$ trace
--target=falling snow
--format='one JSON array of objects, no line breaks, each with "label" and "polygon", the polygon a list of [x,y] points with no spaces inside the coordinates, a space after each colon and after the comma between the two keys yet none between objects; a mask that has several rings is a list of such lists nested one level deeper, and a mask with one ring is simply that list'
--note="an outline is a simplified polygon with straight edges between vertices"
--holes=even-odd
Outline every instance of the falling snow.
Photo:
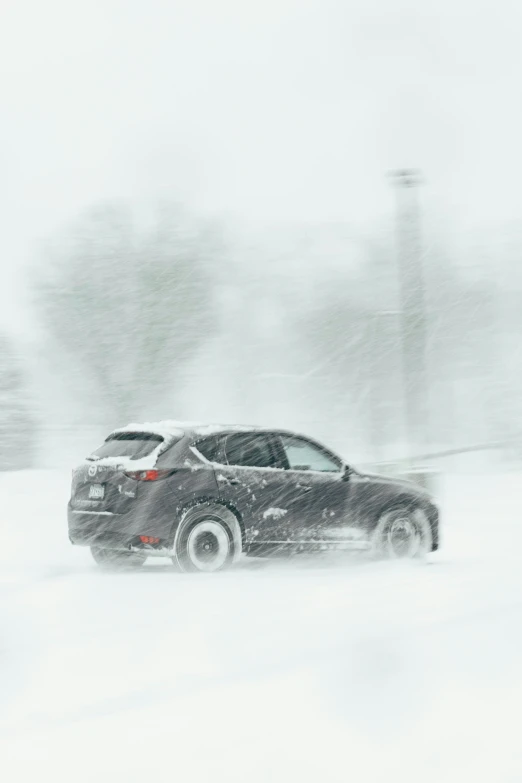
[{"label": "falling snow", "polygon": [[[420,783],[519,783],[522,779],[520,732],[522,633],[522,211],[520,200],[522,116],[520,101],[522,2],[455,0],[321,0],[264,2],[131,0],[5,0],[0,27],[2,217],[0,279],[0,783]],[[441,512],[441,547],[423,557],[383,561],[371,532],[395,515],[400,537],[414,497],[431,498]],[[117,553],[138,570],[97,567],[87,546],[72,546],[67,512],[72,483],[79,493],[70,509],[98,558]],[[228,444],[248,432],[269,439],[257,453],[229,462]],[[371,505],[369,492],[384,497],[392,484],[397,491],[393,508]],[[308,447],[284,448],[283,432],[309,435]],[[259,549],[266,542],[298,549],[287,559]],[[202,573],[183,573],[180,552],[198,558]],[[128,436],[125,455],[111,454],[106,438]],[[193,437],[177,464],[168,461],[188,433]],[[305,549],[311,540],[324,550],[312,557]],[[167,521],[164,541],[157,530],[162,512]],[[207,563],[222,563],[223,571],[204,573]],[[389,544],[392,523],[378,528]]]}]

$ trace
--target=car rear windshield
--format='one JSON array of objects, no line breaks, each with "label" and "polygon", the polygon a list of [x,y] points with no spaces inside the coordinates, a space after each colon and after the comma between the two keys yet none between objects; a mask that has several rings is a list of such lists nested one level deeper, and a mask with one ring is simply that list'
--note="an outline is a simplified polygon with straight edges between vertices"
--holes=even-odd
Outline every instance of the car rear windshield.
[{"label": "car rear windshield", "polygon": [[106,441],[97,449],[92,453],[91,458],[119,457],[125,457],[133,459],[140,459],[149,455],[163,440],[162,436],[151,433],[140,433],[127,432],[123,433],[116,433],[108,437]]}]

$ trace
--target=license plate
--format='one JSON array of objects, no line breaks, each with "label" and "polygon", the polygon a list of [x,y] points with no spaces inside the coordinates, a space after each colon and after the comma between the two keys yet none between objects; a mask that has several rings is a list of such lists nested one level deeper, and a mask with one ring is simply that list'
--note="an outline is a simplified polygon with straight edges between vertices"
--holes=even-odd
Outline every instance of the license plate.
[{"label": "license plate", "polygon": [[89,490],[89,499],[104,499],[105,488],[102,484],[91,484]]}]

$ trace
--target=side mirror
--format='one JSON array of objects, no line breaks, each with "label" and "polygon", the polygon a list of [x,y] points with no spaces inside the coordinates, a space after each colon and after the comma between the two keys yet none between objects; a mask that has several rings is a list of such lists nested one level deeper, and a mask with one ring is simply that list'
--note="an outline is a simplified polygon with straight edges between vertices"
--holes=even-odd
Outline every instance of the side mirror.
[{"label": "side mirror", "polygon": [[342,477],[344,481],[349,481],[353,472],[351,467],[349,465],[345,464],[343,468],[343,473]]}]

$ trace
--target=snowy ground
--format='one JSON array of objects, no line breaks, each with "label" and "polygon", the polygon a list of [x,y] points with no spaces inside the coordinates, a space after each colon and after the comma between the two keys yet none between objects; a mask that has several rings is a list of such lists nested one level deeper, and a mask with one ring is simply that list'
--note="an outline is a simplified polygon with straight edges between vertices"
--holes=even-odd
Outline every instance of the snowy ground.
[{"label": "snowy ground", "polygon": [[150,781],[304,782],[390,781],[436,783],[522,781],[519,717],[522,700],[522,525],[519,498],[522,476],[454,476],[444,480],[441,497],[445,518],[443,549],[430,565],[398,564],[247,563],[232,572],[210,576],[185,576],[172,573],[164,561],[134,574],[108,574],[97,571],[87,551],[68,545],[64,512],[70,476],[56,471],[0,475],[2,549],[0,553],[0,780],[90,783]]}]

